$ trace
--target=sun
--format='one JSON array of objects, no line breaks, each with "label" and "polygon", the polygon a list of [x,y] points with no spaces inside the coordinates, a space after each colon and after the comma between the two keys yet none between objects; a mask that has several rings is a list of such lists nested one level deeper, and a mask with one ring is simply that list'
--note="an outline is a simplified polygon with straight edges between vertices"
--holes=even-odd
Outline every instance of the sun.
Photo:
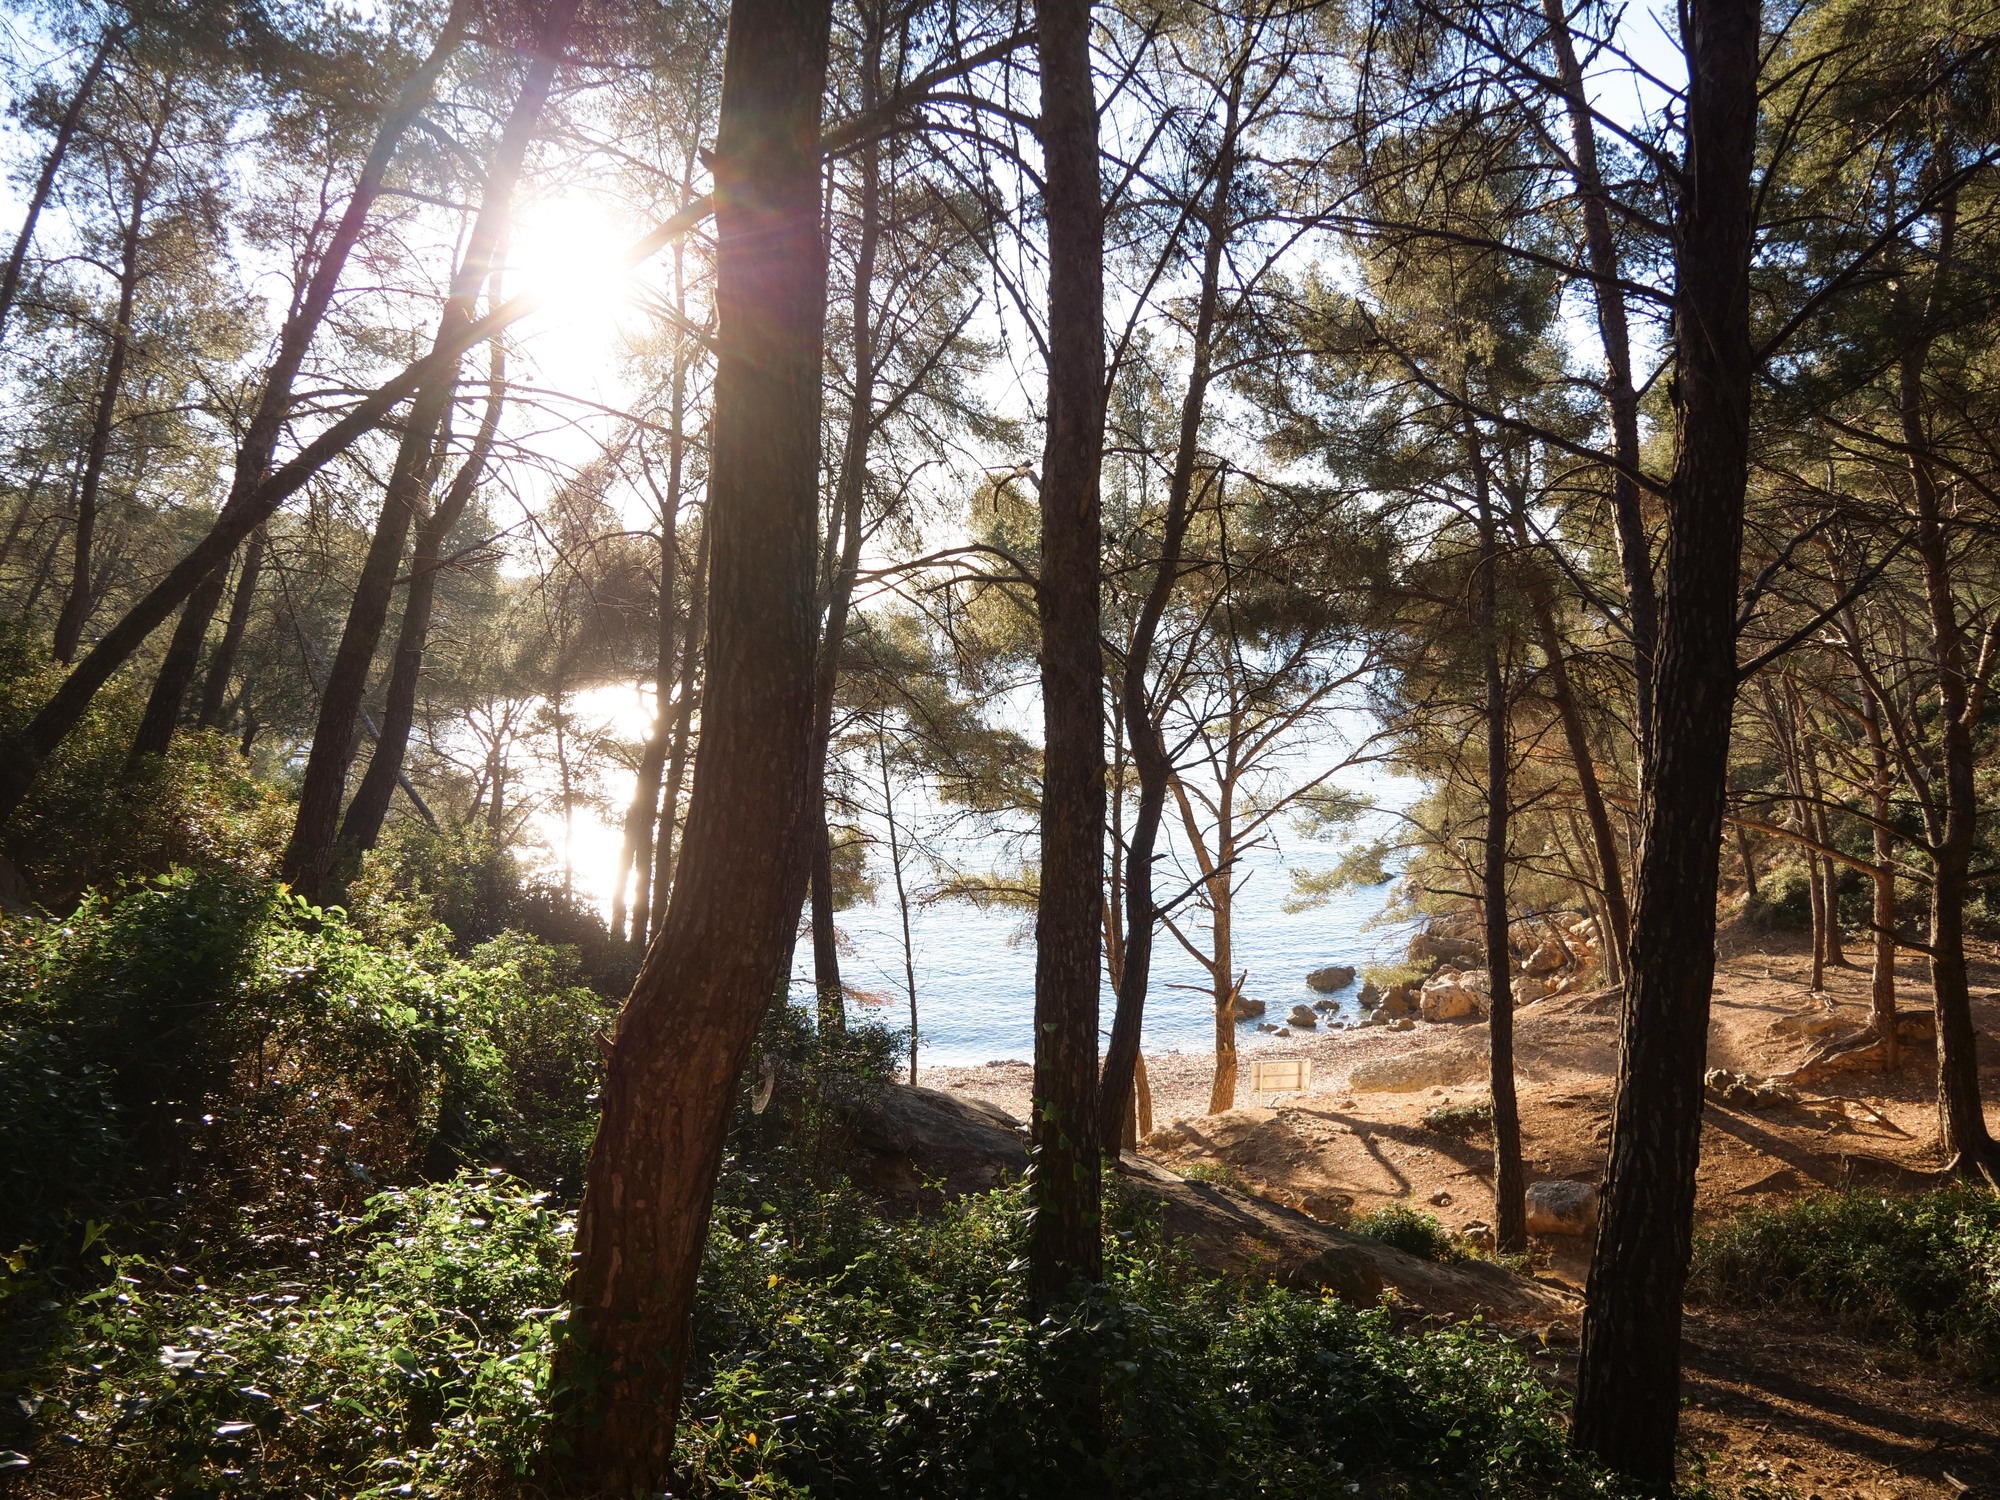
[{"label": "sun", "polygon": [[517,215],[507,255],[505,291],[510,296],[530,291],[544,304],[523,326],[523,347],[553,387],[583,394],[602,394],[608,380],[616,380],[621,324],[634,312],[637,284],[621,255],[638,231],[623,223],[605,200],[585,192],[567,191],[528,201]]}]

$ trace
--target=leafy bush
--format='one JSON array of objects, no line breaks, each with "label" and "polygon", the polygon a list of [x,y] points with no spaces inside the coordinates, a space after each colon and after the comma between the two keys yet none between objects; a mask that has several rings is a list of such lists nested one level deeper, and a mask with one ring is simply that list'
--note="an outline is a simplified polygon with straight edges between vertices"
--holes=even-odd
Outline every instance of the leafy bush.
[{"label": "leafy bush", "polygon": [[[844,1190],[718,1213],[709,1244],[680,1449],[686,1495],[1060,1496],[1113,1491],[1137,1497],[1403,1495],[1586,1496],[1607,1490],[1566,1448],[1555,1398],[1529,1359],[1484,1327],[1398,1335],[1387,1314],[1276,1290],[1244,1290],[1194,1274],[1145,1217],[1120,1207],[1107,1240],[1108,1280],[1089,1300],[1046,1314],[1027,1301],[1020,1259],[1026,1200],[1018,1188],[965,1202],[935,1221],[888,1223]],[[313,1282],[264,1276],[213,1289],[127,1262],[120,1294],[81,1308],[60,1384],[41,1390],[36,1469],[69,1493],[273,1496],[461,1496],[511,1492],[550,1436],[544,1391],[572,1225],[517,1182],[470,1172],[448,1183],[378,1196],[341,1236],[339,1258]],[[1089,1418],[1089,1389],[1101,1394],[1102,1425]]]},{"label": "leafy bush", "polygon": [[1821,1194],[1778,1208],[1748,1210],[1698,1239],[1690,1291],[1715,1302],[1760,1307],[1802,1306],[1816,1309],[1858,1336],[1902,1346],[1989,1382],[2000,1378],[2000,1196],[1961,1184],[1899,1201],[1857,1193]]},{"label": "leafy bush", "polygon": [[572,1227],[523,1186],[492,1173],[477,1173],[437,1185],[377,1195],[342,1234],[350,1243],[339,1267],[316,1284],[257,1276],[217,1289],[174,1290],[157,1268],[126,1265],[123,1296],[86,1301],[78,1318],[73,1356],[93,1372],[83,1388],[59,1393],[43,1421],[70,1439],[68,1459],[107,1494],[325,1496],[476,1493],[525,1468],[539,1443],[548,1360]]},{"label": "leafy bush", "polygon": [[1462,1258],[1449,1234],[1434,1216],[1414,1210],[1403,1204],[1392,1203],[1351,1219],[1347,1227],[1350,1231],[1376,1239],[1394,1248],[1426,1260],[1449,1263]]},{"label": "leafy bush", "polygon": [[1803,864],[1787,862],[1773,867],[1760,876],[1757,899],[1746,906],[1746,915],[1771,927],[1786,929],[1804,929],[1811,925],[1811,892],[1809,875]]},{"label": "leafy bush", "polygon": [[127,1250],[173,1237],[205,1243],[211,1256],[234,1244],[261,1264],[296,1260],[318,1249],[337,1213],[352,1213],[383,1185],[448,1175],[467,1163],[506,1165],[542,1186],[569,1190],[578,1183],[594,1120],[598,1033],[610,1006],[578,983],[567,960],[517,935],[458,959],[435,932],[409,943],[371,944],[347,921],[240,875],[176,872],[115,897],[91,895],[66,922],[19,917],[0,926],[0,1238],[23,1262],[60,1277],[88,1223],[123,1222],[112,1242]]},{"label": "leafy bush", "polygon": [[1476,1100],[1441,1104],[1429,1108],[1421,1118],[1422,1128],[1454,1138],[1466,1139],[1491,1133],[1493,1118],[1491,1099],[1482,1097]]}]

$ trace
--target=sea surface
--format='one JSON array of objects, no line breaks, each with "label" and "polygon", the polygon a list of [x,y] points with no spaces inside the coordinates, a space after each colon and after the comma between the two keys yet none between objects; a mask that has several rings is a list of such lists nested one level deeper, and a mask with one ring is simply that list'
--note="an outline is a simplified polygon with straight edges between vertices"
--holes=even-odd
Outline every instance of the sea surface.
[{"label": "sea surface", "polygon": [[[1395,811],[1415,796],[1416,784],[1357,767],[1336,779],[1371,796],[1379,808],[1333,840],[1300,839],[1281,826],[1277,843],[1255,849],[1241,859],[1232,925],[1235,968],[1247,972],[1243,995],[1266,1002],[1266,1022],[1282,1023],[1295,1004],[1333,998],[1348,1021],[1359,1019],[1358,982],[1328,998],[1310,989],[1305,975],[1326,965],[1362,966],[1401,960],[1412,932],[1411,923],[1381,921],[1395,882],[1345,890],[1327,903],[1298,913],[1284,910],[1293,871],[1331,868],[1351,844],[1394,834]],[[974,1065],[993,1060],[1032,1058],[1035,957],[1031,914],[950,901],[910,909],[919,1063],[928,1066]],[[838,912],[843,984],[881,997],[881,1005],[850,1004],[850,1014],[907,1030],[911,1023],[900,914],[891,881],[882,878],[875,902]],[[1157,935],[1142,1039],[1147,1052],[1212,1052],[1214,1007],[1208,974],[1164,928]],[[809,1002],[813,992],[810,945],[800,942],[792,983],[795,996]],[[1208,944],[1207,916],[1190,903],[1178,911],[1198,947]],[[1115,1004],[1107,980],[1099,1014],[1107,1035]],[[1182,881],[1164,869],[1157,882],[1162,894],[1179,891]]]}]

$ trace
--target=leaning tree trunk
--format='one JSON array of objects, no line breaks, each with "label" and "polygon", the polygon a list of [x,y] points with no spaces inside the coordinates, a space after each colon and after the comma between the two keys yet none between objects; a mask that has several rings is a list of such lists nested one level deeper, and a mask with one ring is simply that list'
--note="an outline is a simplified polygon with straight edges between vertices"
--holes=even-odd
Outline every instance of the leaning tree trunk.
[{"label": "leaning tree trunk", "polygon": [[342,823],[341,839],[352,850],[365,853],[377,844],[396,787],[401,779],[409,737],[415,722],[417,700],[445,543],[473,497],[488,462],[505,397],[505,345],[497,340],[491,347],[488,399],[472,446],[442,500],[420,528],[412,556],[403,614],[393,655],[381,726],[366,770]]},{"label": "leaning tree trunk", "polygon": [[58,175],[82,121],[83,115],[115,47],[122,42],[126,28],[107,25],[101,32],[97,46],[67,105],[29,198],[20,229],[4,269],[0,269],[0,334],[4,329],[16,301],[24,266],[41,214],[51,195]]},{"label": "leaning tree trunk", "polygon": [[[216,525],[252,510],[257,491],[269,477],[277,445],[293,403],[293,388],[311,343],[334,298],[347,261],[362,233],[402,138],[428,100],[438,77],[465,37],[467,6],[456,2],[425,60],[412,72],[383,116],[374,142],[343,212],[286,318],[248,426],[236,453],[230,494]],[[202,645],[226,584],[233,539],[189,592],[155,680],[128,758],[164,753],[170,745],[186,694],[198,669]],[[212,691],[217,715],[240,631],[233,642],[227,632],[217,657],[222,679],[218,685],[213,668],[202,712]],[[245,576],[254,580],[255,572],[246,565]]]},{"label": "leaning tree trunk", "polygon": [[567,1453],[548,1462],[599,1493],[657,1492],[670,1475],[673,1438],[689,1352],[689,1319],[732,1100],[797,922],[805,874],[796,852],[810,781],[825,263],[820,229],[818,129],[831,30],[831,0],[736,0],[730,15],[713,173],[716,183],[718,332],[706,527],[712,539],[707,672],[701,738],[681,865],[663,922],[621,1016],[603,1087],[603,1114],[587,1172],[569,1297],[574,1311],[558,1359],[557,1388],[572,1391]]},{"label": "leaning tree trunk", "polygon": [[1101,949],[1100,915],[1105,805],[1099,579],[1101,536],[1099,490],[1103,432],[1103,220],[1097,114],[1091,69],[1089,0],[1036,0],[1048,253],[1048,394],[1040,498],[1042,569],[1038,592],[1044,733],[1040,887],[1036,923],[1035,1059],[1032,1114],[1036,1158],[1031,1186],[1030,1279],[1040,1297],[1055,1297],[1077,1280],[1097,1280],[1101,1266],[1097,1037]]},{"label": "leaning tree trunk", "polygon": [[1640,855],[1610,1152],[1588,1292],[1573,1430],[1580,1447],[1656,1494],[1671,1490],[1680,1399],[1680,1332],[1700,1143],[1720,842],[1737,671],[1735,631],[1752,386],[1748,269],[1752,245],[1751,173],[1758,120],[1760,16],[1757,0],[1688,0],[1681,10],[1688,77],[1686,141],[1677,217],[1675,308],[1677,420],[1675,467],[1666,502],[1668,528],[1651,739],[1643,759]]},{"label": "leaning tree trunk", "polygon": [[1124,932],[1115,989],[1116,1005],[1098,1100],[1098,1125],[1102,1149],[1114,1158],[1125,1141],[1127,1124],[1137,1133],[1132,1103],[1157,914],[1153,894],[1155,851],[1172,769],[1147,679],[1158,628],[1179,577],[1211,373],[1215,325],[1225,250],[1229,238],[1240,106],[1248,55],[1231,77],[1206,222],[1206,239],[1196,311],[1190,374],[1183,401],[1174,464],[1169,483],[1160,554],[1128,648],[1121,681],[1121,711],[1138,780],[1139,798],[1126,859]]},{"label": "leaning tree trunk", "polygon": [[166,126],[173,110],[170,96],[162,100],[140,163],[133,175],[131,210],[121,233],[118,296],[107,357],[98,391],[82,476],[77,491],[70,583],[54,629],[53,655],[64,664],[73,661],[92,602],[94,536],[110,442],[131,348],[132,320],[141,273],[139,258],[143,226]]},{"label": "leaning tree trunk", "polygon": [[1508,694],[1499,638],[1498,601],[1499,546],[1488,471],[1477,433],[1468,418],[1466,435],[1478,504],[1479,549],[1475,629],[1479,638],[1484,690],[1487,799],[1481,891],[1490,1009],[1489,1083],[1493,1123],[1495,1243],[1501,1251],[1516,1254],[1526,1249],[1525,1187],[1514,1063],[1514,1013],[1507,891],[1510,752]]},{"label": "leaning tree trunk", "polygon": [[[339,814],[358,734],[361,705],[419,499],[433,476],[435,434],[456,396],[458,361],[450,358],[418,389],[411,403],[377,521],[354,592],[342,638],[323,689],[310,752],[302,779],[296,820],[282,863],[286,878],[305,896],[316,899],[334,878]],[[485,175],[482,200],[433,337],[433,353],[448,349],[455,334],[474,323],[477,297],[491,272],[511,213],[513,193],[567,41],[578,0],[553,0],[545,13],[537,50]]]}]

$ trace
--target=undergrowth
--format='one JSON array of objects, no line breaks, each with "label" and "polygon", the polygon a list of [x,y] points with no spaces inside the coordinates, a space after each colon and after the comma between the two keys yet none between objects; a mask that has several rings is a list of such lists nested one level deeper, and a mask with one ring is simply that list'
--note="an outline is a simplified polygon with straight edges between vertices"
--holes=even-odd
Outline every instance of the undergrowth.
[{"label": "undergrowth", "polygon": [[1977,1187],[1954,1185],[1914,1197],[1895,1199],[1861,1193],[1824,1193],[1774,1209],[1752,1209],[1703,1234],[1697,1245],[1690,1293],[1716,1303],[1765,1308],[1794,1306],[1815,1309],[1853,1335],[1910,1350],[1984,1382],[2000,1381],[2000,1197]]}]

